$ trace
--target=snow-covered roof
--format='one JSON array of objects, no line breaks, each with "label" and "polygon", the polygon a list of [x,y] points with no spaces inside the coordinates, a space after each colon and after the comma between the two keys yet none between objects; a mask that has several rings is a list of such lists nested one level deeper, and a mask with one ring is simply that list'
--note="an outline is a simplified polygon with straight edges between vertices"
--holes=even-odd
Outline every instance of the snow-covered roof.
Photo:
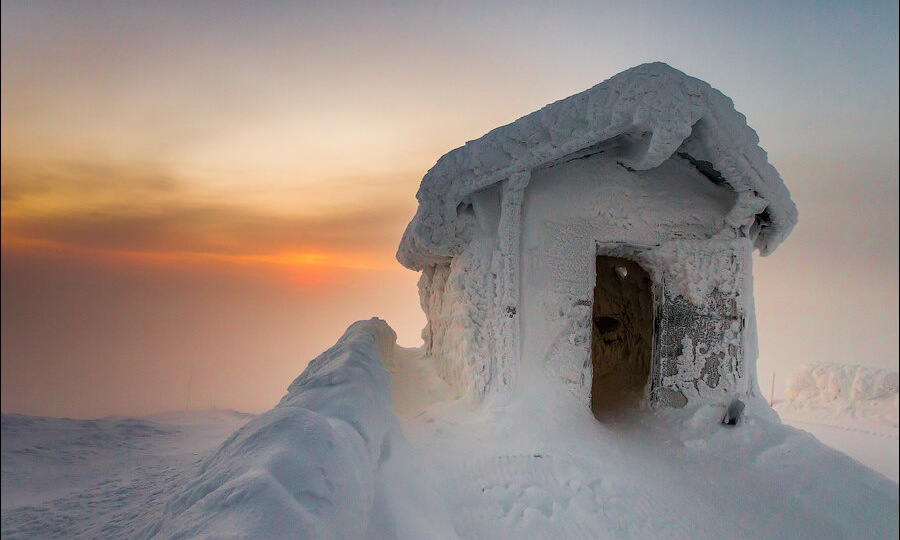
[{"label": "snow-covered roof", "polygon": [[750,192],[767,203],[756,247],[765,255],[773,251],[791,231],[797,220],[797,210],[777,170],[768,163],[766,153],[758,145],[758,136],[726,96],[705,82],[687,75],[663,63],[644,64],[625,71],[583,92],[548,105],[444,155],[424,177],[417,193],[419,206],[400,243],[397,258],[406,267],[417,270],[456,255],[469,240],[463,224],[457,222],[457,207],[468,196],[520,172],[528,171],[622,135],[636,136],[647,141],[627,165],[636,170],[647,170],[658,166],[677,152],[686,154],[697,163],[706,162],[737,192]]}]

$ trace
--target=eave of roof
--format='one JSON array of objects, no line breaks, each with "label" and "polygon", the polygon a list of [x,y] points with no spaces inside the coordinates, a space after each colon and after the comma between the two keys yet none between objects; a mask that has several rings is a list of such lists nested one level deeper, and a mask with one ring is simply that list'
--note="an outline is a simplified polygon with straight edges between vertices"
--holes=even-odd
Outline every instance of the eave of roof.
[{"label": "eave of roof", "polygon": [[515,173],[528,171],[623,134],[650,134],[646,149],[630,160],[629,166],[636,170],[647,170],[658,166],[678,151],[687,149],[695,158],[707,161],[736,192],[749,192],[767,201],[766,213],[770,221],[756,239],[756,246],[763,255],[771,253],[790,232],[797,221],[797,210],[777,170],[768,163],[766,153],[758,145],[758,136],[726,96],[703,81],[689,76],[663,63],[648,63],[625,71],[583,92],[548,105],[444,155],[424,177],[417,193],[419,206],[400,243],[397,258],[407,268],[417,270],[457,255],[466,242],[455,226],[457,205],[469,195],[508,178]]}]

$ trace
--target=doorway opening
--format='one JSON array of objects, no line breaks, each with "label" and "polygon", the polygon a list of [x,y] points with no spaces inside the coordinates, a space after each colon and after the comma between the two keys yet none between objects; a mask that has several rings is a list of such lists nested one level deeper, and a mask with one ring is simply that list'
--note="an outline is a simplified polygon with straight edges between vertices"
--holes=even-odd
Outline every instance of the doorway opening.
[{"label": "doorway opening", "polygon": [[598,256],[596,260],[596,286],[594,292],[592,319],[592,341],[591,350],[592,368],[591,409],[595,417],[600,419],[638,405],[644,397],[644,393],[651,370],[652,341],[653,337],[653,305],[652,282],[649,274],[636,262],[618,257]]}]

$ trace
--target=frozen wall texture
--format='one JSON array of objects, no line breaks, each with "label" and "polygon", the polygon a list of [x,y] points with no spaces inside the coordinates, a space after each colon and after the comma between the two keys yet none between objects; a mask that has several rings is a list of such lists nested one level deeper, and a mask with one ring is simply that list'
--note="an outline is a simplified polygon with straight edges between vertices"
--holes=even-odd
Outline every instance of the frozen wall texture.
[{"label": "frozen wall texture", "polygon": [[587,401],[592,383],[591,356],[591,309],[596,281],[595,259],[598,254],[624,257],[638,262],[654,279],[657,302],[665,307],[657,312],[657,324],[676,310],[668,307],[673,302],[704,306],[715,285],[729,291],[740,288],[731,272],[713,261],[721,250],[731,250],[732,239],[708,240],[723,233],[724,223],[737,198],[729,187],[716,185],[677,155],[650,171],[631,171],[618,163],[621,150],[613,146],[595,154],[535,171],[526,193],[523,224],[522,309],[524,314],[522,360],[527,369],[539,370],[565,384]]},{"label": "frozen wall texture", "polygon": [[651,399],[660,405],[681,407],[689,402],[703,401],[727,402],[733,394],[751,392],[746,363],[745,329],[752,314],[747,298],[752,293],[747,288],[746,276],[752,247],[747,239],[742,240],[676,241],[646,253],[647,264],[653,265],[662,276],[662,292],[657,311],[657,348],[654,355],[655,369],[651,377]]},{"label": "frozen wall texture", "polygon": [[481,400],[499,370],[494,360],[502,355],[498,349],[499,327],[503,322],[498,315],[499,303],[497,267],[492,262],[494,255],[483,237],[470,243],[466,250],[448,264],[439,264],[426,268],[419,282],[420,301],[428,321],[423,337],[427,350],[436,361],[438,373],[460,396],[469,395]]}]

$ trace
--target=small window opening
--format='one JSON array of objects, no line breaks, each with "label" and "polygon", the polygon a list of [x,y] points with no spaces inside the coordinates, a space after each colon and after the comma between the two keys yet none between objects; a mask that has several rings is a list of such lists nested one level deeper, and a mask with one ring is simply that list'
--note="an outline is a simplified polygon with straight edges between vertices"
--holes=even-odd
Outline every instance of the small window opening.
[{"label": "small window opening", "polygon": [[467,201],[463,201],[458,204],[456,208],[457,215],[474,215],[474,209],[472,204]]}]

